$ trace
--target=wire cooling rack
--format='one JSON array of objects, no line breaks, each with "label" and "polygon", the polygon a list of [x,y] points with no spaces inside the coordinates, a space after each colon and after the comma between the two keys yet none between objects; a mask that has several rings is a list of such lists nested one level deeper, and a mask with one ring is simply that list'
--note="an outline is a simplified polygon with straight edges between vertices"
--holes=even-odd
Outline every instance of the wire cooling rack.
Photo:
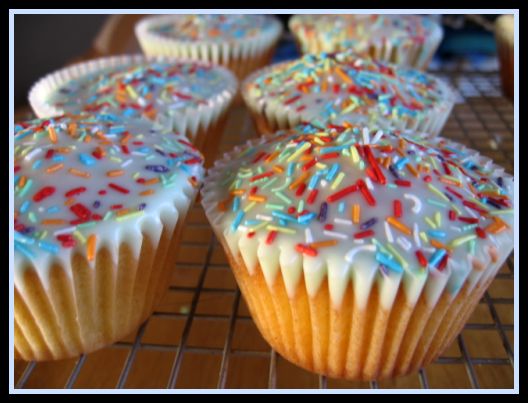
[{"label": "wire cooling rack", "polygon": [[[292,365],[272,350],[259,334],[231,273],[221,247],[214,237],[200,206],[196,205],[191,211],[180,249],[180,254],[167,295],[151,317],[135,333],[124,340],[97,352],[74,359],[55,362],[34,363],[15,362],[15,388],[513,388],[513,288],[514,268],[513,255],[509,258],[483,297],[462,333],[440,358],[416,374],[387,381],[374,382],[348,382],[315,375]],[[458,90],[458,102],[442,134],[478,150],[506,168],[509,173],[513,172],[513,105],[501,96],[499,77],[496,72],[472,72],[449,69],[435,72]],[[225,132],[222,151],[228,150],[255,134],[244,108],[240,106],[233,112]]]}]

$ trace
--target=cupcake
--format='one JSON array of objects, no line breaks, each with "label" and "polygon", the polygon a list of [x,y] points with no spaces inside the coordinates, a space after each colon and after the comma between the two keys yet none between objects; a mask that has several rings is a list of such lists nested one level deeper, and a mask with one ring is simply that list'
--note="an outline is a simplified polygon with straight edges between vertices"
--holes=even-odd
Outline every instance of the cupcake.
[{"label": "cupcake", "polygon": [[197,194],[204,173],[201,154],[183,136],[154,129],[148,120],[123,119],[111,114],[83,114],[23,122],[15,125],[14,188],[14,211],[15,357],[27,360],[55,360],[73,357],[96,350],[119,340],[133,332],[150,314],[165,292],[176,258],[178,243],[186,215]]},{"label": "cupcake", "polygon": [[279,132],[275,136],[251,141],[226,155],[209,170],[202,192],[202,203],[217,237],[222,245],[253,318],[266,341],[286,359],[308,370],[331,377],[358,380],[384,379],[408,374],[431,362],[454,340],[513,247],[513,178],[488,159],[461,145],[438,137],[428,140],[408,132],[370,130],[366,127],[320,127],[310,124]]},{"label": "cupcake", "polygon": [[439,133],[448,117],[454,104],[454,93],[443,81],[414,69],[402,68],[369,59],[361,59],[351,51],[346,51],[332,54],[321,53],[316,55],[306,55],[299,59],[270,66],[256,72],[246,79],[241,86],[244,100],[249,109],[259,133],[268,135],[279,129],[291,128],[302,122],[314,121],[319,124],[326,122],[375,124],[382,128],[413,129],[433,136]]},{"label": "cupcake", "polygon": [[502,89],[505,96],[512,100],[514,96],[514,15],[501,15],[495,22],[495,34],[500,70]]},{"label": "cupcake", "polygon": [[68,67],[48,75],[37,82],[29,92],[29,101],[37,116],[41,118],[57,116],[67,113],[94,112],[108,112],[121,115],[126,118],[145,118],[151,120],[164,127],[187,135],[191,140],[205,155],[207,160],[212,160],[220,142],[228,112],[237,90],[237,80],[227,69],[200,62],[136,56],[117,56],[97,59]]},{"label": "cupcake", "polygon": [[282,24],[272,16],[262,15],[251,15],[233,14],[229,15],[207,14],[193,14],[191,15],[175,15],[153,16],[141,20],[136,26],[136,35],[145,55],[154,55],[173,56],[201,60],[223,65],[232,70],[240,80],[256,69],[269,64],[282,31]]},{"label": "cupcake", "polygon": [[362,14],[354,15],[342,14],[338,15],[297,15],[292,17],[289,22],[289,27],[295,38],[302,53],[332,52],[352,49],[357,53],[400,65],[422,69],[426,69],[441,41],[443,36],[443,31],[440,25],[432,18],[416,15],[370,15]]}]

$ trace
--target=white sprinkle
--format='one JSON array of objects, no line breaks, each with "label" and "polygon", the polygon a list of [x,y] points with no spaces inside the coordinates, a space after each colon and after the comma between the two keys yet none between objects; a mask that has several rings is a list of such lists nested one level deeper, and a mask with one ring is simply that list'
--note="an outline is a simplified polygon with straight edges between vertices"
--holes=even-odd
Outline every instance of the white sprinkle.
[{"label": "white sprinkle", "polygon": [[421,211],[422,205],[422,203],[418,197],[412,194],[406,193],[404,194],[404,198],[411,200],[414,204],[411,210],[413,213],[417,214]]},{"label": "white sprinkle", "polygon": [[122,168],[124,168],[132,163],[132,159],[129,159],[127,160],[122,164],[121,165]]},{"label": "white sprinkle", "polygon": [[30,160],[36,155],[42,152],[42,148],[36,148],[31,151],[25,156],[25,160],[29,161]]},{"label": "white sprinkle", "polygon": [[244,232],[249,232],[249,228],[248,227],[243,225],[239,225],[237,228],[237,230]]},{"label": "white sprinkle", "polygon": [[374,191],[374,188],[370,178],[368,177],[365,178],[365,183],[368,189],[372,191],[373,189]]},{"label": "white sprinkle", "polygon": [[394,241],[393,237],[392,232],[389,225],[387,221],[384,221],[385,234],[388,242],[391,243],[395,242]]},{"label": "white sprinkle", "polygon": [[429,247],[425,247],[422,249],[426,252],[430,253],[434,253],[436,250],[435,248]]},{"label": "white sprinkle", "polygon": [[365,145],[370,144],[370,138],[369,129],[366,127],[364,127],[362,131],[363,143]]},{"label": "white sprinkle", "polygon": [[348,237],[346,234],[333,231],[324,230],[324,235],[326,235],[332,237],[343,239],[348,239]]},{"label": "white sprinkle", "polygon": [[405,251],[409,251],[412,246],[412,244],[405,238],[400,236],[400,237],[397,238],[397,242]]},{"label": "white sprinkle", "polygon": [[467,206],[464,206],[469,215],[473,217],[474,218],[478,218],[480,217],[475,211],[471,209]]},{"label": "white sprinkle", "polygon": [[418,224],[416,223],[414,223],[413,231],[414,241],[417,247],[420,248],[421,246],[421,241],[419,235],[419,231]]},{"label": "white sprinkle", "polygon": [[354,242],[355,244],[359,244],[361,245],[365,243],[364,239],[355,239]]},{"label": "white sprinkle", "polygon": [[72,227],[65,228],[57,230],[58,231],[53,232],[53,236],[61,235],[63,234],[72,233],[76,230],[76,226],[72,226]]},{"label": "white sprinkle", "polygon": [[365,245],[357,247],[356,247],[348,251],[345,256],[345,260],[350,263],[353,263],[355,255],[364,251],[373,252],[377,251],[376,250],[376,246],[373,244],[367,244],[369,245]]},{"label": "white sprinkle", "polygon": [[457,232],[462,232],[462,229],[458,227],[454,226],[450,226],[450,230],[451,229]]},{"label": "white sprinkle", "polygon": [[371,142],[371,144],[375,144],[376,143],[380,140],[383,135],[383,131],[382,130],[378,130],[375,135]]},{"label": "white sprinkle", "polygon": [[340,218],[336,218],[335,217],[334,222],[338,224],[351,225],[354,223],[350,220]]},{"label": "white sprinkle", "polygon": [[263,221],[267,221],[269,222],[273,221],[273,218],[270,216],[261,214],[257,214],[256,217],[258,219]]},{"label": "white sprinkle", "polygon": [[305,231],[305,242],[308,244],[313,242],[313,236],[311,231],[310,228],[306,228]]},{"label": "white sprinkle", "polygon": [[325,179],[321,179],[320,184],[320,186],[324,188],[325,187],[326,187],[328,183]]}]

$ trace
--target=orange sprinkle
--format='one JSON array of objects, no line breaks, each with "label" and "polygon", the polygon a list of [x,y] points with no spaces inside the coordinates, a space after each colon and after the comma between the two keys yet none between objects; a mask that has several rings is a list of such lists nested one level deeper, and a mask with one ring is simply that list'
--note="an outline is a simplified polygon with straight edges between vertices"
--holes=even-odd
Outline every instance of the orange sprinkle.
[{"label": "orange sprinkle", "polygon": [[142,183],[145,185],[152,185],[158,183],[159,183],[160,180],[157,178],[152,178],[146,181]]},{"label": "orange sprinkle", "polygon": [[77,128],[77,124],[74,122],[72,122],[68,124],[67,130],[69,135],[72,136],[76,133]]},{"label": "orange sprinkle", "polygon": [[386,220],[388,223],[394,227],[407,235],[412,235],[412,233],[411,229],[404,224],[399,221],[395,218],[391,216],[388,216]]},{"label": "orange sprinkle", "polygon": [[337,67],[334,69],[337,74],[338,75],[342,78],[345,83],[350,84],[352,83],[352,81],[349,76],[342,71],[339,67]]},{"label": "orange sprinkle", "polygon": [[131,137],[130,133],[128,133],[121,139],[120,143],[123,145],[126,145],[130,139]]},{"label": "orange sprinkle", "polygon": [[156,192],[152,189],[148,189],[148,190],[143,191],[139,193],[142,196],[147,196],[155,193]]},{"label": "orange sprinkle", "polygon": [[391,166],[392,159],[389,155],[388,157],[386,157],[383,163],[384,164],[382,164],[385,169],[389,169],[390,164]]},{"label": "orange sprinkle", "polygon": [[145,110],[143,113],[148,119],[153,120],[156,118],[157,113],[155,109],[153,108],[149,110]]},{"label": "orange sprinkle", "polygon": [[326,247],[330,247],[335,245],[338,244],[338,240],[327,240],[325,241],[315,242],[308,245],[310,247],[316,249]]},{"label": "orange sprinkle", "polygon": [[444,177],[440,177],[440,181],[444,183],[453,185],[458,187],[462,187],[462,184],[460,182],[454,181],[450,179]]},{"label": "orange sprinkle", "polygon": [[290,184],[289,189],[293,190],[306,180],[309,177],[310,173],[306,171],[297,178],[294,182]]},{"label": "orange sprinkle", "polygon": [[70,168],[68,171],[69,173],[74,175],[77,176],[87,178],[91,177],[91,174],[87,172],[81,171],[74,168]]},{"label": "orange sprinkle", "polygon": [[410,173],[414,176],[418,178],[419,176],[419,174],[415,168],[410,164],[406,164],[406,166]]},{"label": "orange sprinkle", "polygon": [[404,139],[400,138],[398,142],[398,144],[399,148],[403,150],[404,149],[406,148],[406,143]]},{"label": "orange sprinkle", "polygon": [[63,163],[59,163],[51,166],[46,169],[46,173],[53,173],[63,168],[64,166],[64,164]]},{"label": "orange sprinkle", "polygon": [[64,205],[67,206],[68,206],[74,203],[75,202],[75,198],[71,197],[73,198],[67,198],[69,199],[65,200]]},{"label": "orange sprinkle", "polygon": [[88,236],[87,243],[87,248],[86,253],[87,251],[87,257],[88,261],[93,261],[95,257],[96,241],[96,234],[92,234]]},{"label": "orange sprinkle", "polygon": [[327,82],[324,78],[321,84],[321,92],[326,92],[327,90]]},{"label": "orange sprinkle", "polygon": [[245,189],[235,189],[231,191],[230,194],[236,196],[240,196],[244,194],[245,193]]},{"label": "orange sprinkle", "polygon": [[254,201],[260,203],[264,202],[268,199],[267,198],[266,196],[258,195],[249,195],[248,198],[249,201]]},{"label": "orange sprinkle", "polygon": [[278,173],[279,173],[279,174],[284,172],[284,168],[283,167],[278,165],[274,165],[272,168],[272,170]]},{"label": "orange sprinkle", "polygon": [[358,224],[360,220],[360,205],[358,204],[353,204],[352,209],[352,219],[354,224]]},{"label": "orange sprinkle", "polygon": [[405,157],[406,155],[404,151],[402,150],[404,149],[398,148],[395,150],[401,157]]},{"label": "orange sprinkle", "polygon": [[86,135],[84,139],[85,144],[86,143],[90,143],[92,138],[90,135]]},{"label": "orange sprinkle", "polygon": [[56,154],[57,153],[68,154],[71,152],[71,149],[67,147],[59,147],[55,149]]},{"label": "orange sprinkle", "polygon": [[430,240],[431,246],[432,246],[436,248],[444,249],[448,251],[450,251],[453,249],[434,239],[432,239]]},{"label": "orange sprinkle", "polygon": [[266,156],[265,162],[270,162],[274,160],[280,153],[279,151],[274,151],[274,152],[267,157]]},{"label": "orange sprinkle", "polygon": [[218,204],[217,206],[219,211],[225,212],[227,209],[228,204],[232,201],[233,197],[231,194],[228,198],[222,201],[218,202]]},{"label": "orange sprinkle", "polygon": [[55,130],[52,126],[48,126],[48,129],[49,137],[52,143],[57,143],[57,135]]},{"label": "orange sprinkle", "polygon": [[19,187],[22,188],[25,186],[26,182],[27,181],[26,176],[21,176],[23,177],[20,177],[18,184]]},{"label": "orange sprinkle", "polygon": [[67,221],[63,219],[46,219],[41,221],[41,225],[62,225],[67,223]]},{"label": "orange sprinkle", "polygon": [[116,216],[121,216],[126,214],[129,213],[129,209],[121,209],[116,212]]},{"label": "orange sprinkle", "polygon": [[121,176],[125,173],[124,172],[123,170],[110,170],[112,171],[108,171],[106,175],[109,177],[116,177]]}]

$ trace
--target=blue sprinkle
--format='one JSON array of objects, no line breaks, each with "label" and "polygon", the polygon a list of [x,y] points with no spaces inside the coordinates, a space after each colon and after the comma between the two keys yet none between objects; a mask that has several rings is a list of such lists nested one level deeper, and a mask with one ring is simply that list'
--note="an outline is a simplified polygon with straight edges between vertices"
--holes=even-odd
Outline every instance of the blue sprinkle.
[{"label": "blue sprinkle", "polygon": [[405,164],[407,164],[409,161],[409,159],[405,157],[401,159],[396,163],[395,162],[395,167],[397,170],[401,170]]},{"label": "blue sprinkle", "polygon": [[35,239],[30,237],[25,236],[16,231],[14,233],[14,238],[15,242],[23,243],[24,244],[31,245],[35,243]]},{"label": "blue sprinkle", "polygon": [[293,222],[295,223],[298,221],[295,218],[285,213],[278,211],[274,211],[276,210],[272,211],[272,216],[276,217],[285,221]]},{"label": "blue sprinkle", "polygon": [[57,206],[53,206],[49,207],[46,211],[47,213],[52,214],[60,211],[60,208]]},{"label": "blue sprinkle", "polygon": [[56,162],[60,162],[65,160],[65,157],[64,156],[59,154],[56,154],[52,157],[52,161]]},{"label": "blue sprinkle", "polygon": [[20,207],[20,211],[21,213],[25,213],[28,209],[31,203],[29,200],[25,200],[21,205]]},{"label": "blue sprinkle", "polygon": [[101,203],[99,200],[96,200],[92,205],[94,209],[96,209],[100,207]]},{"label": "blue sprinkle", "polygon": [[320,178],[319,172],[318,172],[313,176],[311,177],[308,186],[308,190],[312,190],[316,188],[317,186],[317,184]]},{"label": "blue sprinkle", "polygon": [[16,250],[20,252],[28,258],[30,259],[35,258],[35,254],[28,248],[23,244],[19,242],[15,241],[14,247],[15,249]]},{"label": "blue sprinkle", "polygon": [[328,181],[332,181],[339,170],[340,168],[340,164],[336,163],[334,164],[333,164],[325,179]]},{"label": "blue sprinkle", "polygon": [[437,267],[436,266],[442,259],[446,253],[446,250],[442,249],[437,249],[434,253],[430,258],[429,260],[429,264],[433,267]]},{"label": "blue sprinkle", "polygon": [[233,201],[232,211],[235,212],[239,210],[240,206],[240,199],[239,197],[235,197]]},{"label": "blue sprinkle", "polygon": [[39,241],[38,243],[38,247],[53,254],[57,254],[59,250],[59,247],[56,245],[49,242],[43,241]]},{"label": "blue sprinkle", "polygon": [[113,134],[117,134],[121,133],[125,131],[125,127],[123,126],[111,126],[109,132]]},{"label": "blue sprinkle", "polygon": [[146,203],[141,203],[140,205],[139,203],[138,210],[140,211],[145,209],[147,205]]},{"label": "blue sprinkle", "polygon": [[430,230],[426,232],[430,237],[435,238],[444,238],[448,235],[445,232],[436,230]]},{"label": "blue sprinkle", "polygon": [[345,202],[343,201],[338,204],[338,211],[339,213],[343,213],[345,209]]},{"label": "blue sprinkle", "polygon": [[291,177],[294,171],[296,164],[295,162],[291,162],[288,164],[287,171],[287,176],[290,177]]},{"label": "blue sprinkle", "polygon": [[42,164],[42,160],[40,159],[37,160],[33,163],[32,168],[33,170],[37,170],[40,169],[40,168]]},{"label": "blue sprinkle", "polygon": [[299,224],[309,224],[309,222],[315,218],[316,218],[317,214],[313,212],[310,213],[301,215],[302,216],[299,216],[297,220]]},{"label": "blue sprinkle", "polygon": [[377,252],[375,255],[375,259],[380,263],[385,266],[399,273],[403,272],[403,269],[400,264],[389,256],[381,252]]},{"label": "blue sprinkle", "polygon": [[95,159],[91,156],[87,154],[83,153],[81,153],[80,155],[79,153],[79,158],[82,164],[83,164],[86,166],[90,166],[95,164],[96,163]]},{"label": "blue sprinkle", "polygon": [[243,218],[244,214],[243,210],[240,210],[237,214],[232,224],[231,225],[231,229],[232,231],[236,231],[241,222]]}]

